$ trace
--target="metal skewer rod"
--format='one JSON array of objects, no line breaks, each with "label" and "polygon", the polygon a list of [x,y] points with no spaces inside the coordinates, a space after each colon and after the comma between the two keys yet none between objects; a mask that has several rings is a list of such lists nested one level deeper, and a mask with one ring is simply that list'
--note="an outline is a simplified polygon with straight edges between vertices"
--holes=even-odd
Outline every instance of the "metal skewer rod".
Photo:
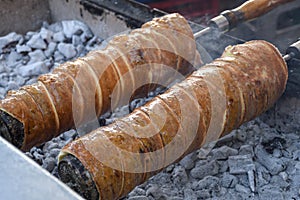
[{"label": "metal skewer rod", "polygon": [[285,61],[289,61],[290,59],[295,58],[300,59],[300,38],[298,41],[289,46],[287,50],[286,51],[286,55],[283,56],[283,57]]},{"label": "metal skewer rod", "polygon": [[283,59],[286,61],[288,61],[293,58],[293,55],[287,54],[283,56]]}]

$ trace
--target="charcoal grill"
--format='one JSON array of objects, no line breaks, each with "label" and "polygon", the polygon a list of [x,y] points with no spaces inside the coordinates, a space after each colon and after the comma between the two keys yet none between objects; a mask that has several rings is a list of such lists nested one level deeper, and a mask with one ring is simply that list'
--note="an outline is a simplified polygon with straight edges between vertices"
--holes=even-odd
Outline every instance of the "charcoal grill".
[{"label": "charcoal grill", "polygon": [[[0,1],[1,10],[0,11],[0,36],[1,36],[13,31],[20,33],[24,33],[31,30],[35,30],[41,27],[43,21],[54,22],[64,20],[76,19],[84,22],[90,27],[95,34],[102,38],[108,38],[116,34],[138,27],[145,22],[150,20],[154,17],[163,16],[165,12],[155,9],[133,1],[119,0],[108,1],[102,0],[27,0],[25,1],[13,0],[11,1]],[[247,40],[256,39],[265,39],[278,46],[283,54],[289,45],[300,37],[300,22],[294,19],[299,18],[300,8],[300,0],[297,0],[289,4],[282,6],[262,17],[251,22],[241,25],[227,35],[221,34],[217,40],[215,35],[208,35],[197,39],[204,49],[209,53],[212,58],[216,58],[220,56],[226,46],[241,43]],[[53,193],[59,197],[63,197],[63,199],[79,199],[80,197],[65,186],[36,164],[31,161],[11,145],[0,138],[0,147],[1,151],[0,162],[0,194],[6,197],[22,197],[22,199],[29,199],[34,196],[40,197],[42,196],[46,199],[53,199]],[[285,96],[299,97],[300,64],[300,60],[293,58],[288,63],[290,72],[290,76]],[[201,25],[191,22],[190,24],[194,32],[204,29]],[[11,168],[9,160],[13,160],[18,163],[17,168]],[[22,174],[14,174],[24,169],[31,170],[30,173]],[[33,176],[38,178],[33,180]],[[14,180],[4,182],[4,180]],[[15,179],[16,176],[20,178]]]}]

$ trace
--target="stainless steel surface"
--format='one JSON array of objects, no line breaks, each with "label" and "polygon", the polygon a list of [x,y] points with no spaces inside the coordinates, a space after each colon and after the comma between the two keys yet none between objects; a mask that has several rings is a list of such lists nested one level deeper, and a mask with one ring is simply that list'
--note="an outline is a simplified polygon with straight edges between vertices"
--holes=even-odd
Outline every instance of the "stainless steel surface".
[{"label": "stainless steel surface", "polygon": [[290,61],[288,60],[292,59],[292,55],[288,54],[287,54],[283,56],[283,59],[286,61]]},{"label": "stainless steel surface", "polygon": [[7,200],[15,200],[19,199],[26,200],[38,200],[42,199],[49,200],[55,199],[62,200],[71,200],[82,199],[79,195],[72,191],[71,189],[55,178],[48,172],[40,167],[37,163],[30,159],[17,149],[1,137],[0,138],[0,150],[1,154],[0,159],[0,199]]},{"label": "stainless steel surface", "polygon": [[229,30],[229,22],[225,16],[221,15],[220,15],[216,17],[213,18],[213,20],[212,18],[210,22],[212,27],[216,27],[219,31],[223,33],[224,32],[230,31]]},{"label": "stainless steel surface", "polygon": [[210,26],[194,34],[194,37],[197,38],[206,34],[207,34],[214,29],[218,31],[219,32],[223,33],[229,31],[229,23],[227,19],[227,18],[222,15],[219,15],[210,20]]},{"label": "stainless steel surface", "polygon": [[294,58],[300,59],[300,40],[296,42],[289,46],[289,47],[286,52],[286,53],[290,55]]}]

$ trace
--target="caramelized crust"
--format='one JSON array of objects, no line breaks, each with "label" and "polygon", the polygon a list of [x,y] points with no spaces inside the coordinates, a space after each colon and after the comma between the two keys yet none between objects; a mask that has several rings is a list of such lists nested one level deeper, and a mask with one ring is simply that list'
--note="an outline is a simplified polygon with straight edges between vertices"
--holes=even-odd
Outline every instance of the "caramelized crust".
[{"label": "caramelized crust", "polygon": [[[136,186],[142,183],[154,174],[161,170],[161,166],[165,167],[200,147],[205,143],[228,133],[242,124],[254,118],[271,107],[284,91],[287,80],[287,66],[276,48],[272,45],[264,41],[252,41],[243,44],[227,48],[221,58],[217,59],[211,63],[196,71],[183,81],[176,85],[127,116],[106,127],[99,128],[65,146],[60,155],[60,159],[69,154],[77,158],[91,175],[98,189],[100,199],[118,199],[125,195]],[[107,155],[116,163],[124,168],[115,169],[102,165]],[[120,154],[121,151],[134,152],[141,152],[141,157],[130,157]],[[126,166],[132,169],[145,168],[144,172],[135,173],[127,170]],[[115,151],[111,150],[112,146],[116,147]],[[114,144],[108,145],[107,140]],[[161,154],[154,154],[158,150]],[[144,156],[146,152],[152,154]]]},{"label": "caramelized crust", "polygon": [[[113,38],[103,50],[92,51],[85,56],[74,61],[63,64],[54,69],[51,74],[39,76],[38,83],[24,87],[10,95],[0,102],[0,110],[14,120],[23,124],[23,137],[13,137],[15,131],[7,131],[1,134],[18,147],[25,151],[52,138],[69,129],[87,123],[114,108],[128,103],[132,96],[143,96],[160,85],[166,86],[175,80],[174,71],[178,71],[186,75],[199,66],[192,66],[195,64],[199,65],[199,54],[197,53],[193,33],[186,20],[178,14],[171,14],[160,18],[156,18],[146,23],[139,29],[133,31],[127,35],[120,35]],[[173,68],[172,73],[164,68]],[[3,126],[10,126],[8,123]]]}]

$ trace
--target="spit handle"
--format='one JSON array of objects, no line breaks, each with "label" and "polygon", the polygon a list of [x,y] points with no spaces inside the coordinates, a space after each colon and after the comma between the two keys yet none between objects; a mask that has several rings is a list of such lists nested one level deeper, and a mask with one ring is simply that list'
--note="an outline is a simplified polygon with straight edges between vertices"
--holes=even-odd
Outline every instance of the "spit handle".
[{"label": "spit handle", "polygon": [[227,19],[230,25],[230,29],[235,27],[238,24],[243,22],[252,20],[265,14],[269,12],[279,6],[289,2],[294,1],[295,0],[248,0],[240,6],[236,8],[231,10],[227,10],[221,13],[221,15],[225,16]]}]

